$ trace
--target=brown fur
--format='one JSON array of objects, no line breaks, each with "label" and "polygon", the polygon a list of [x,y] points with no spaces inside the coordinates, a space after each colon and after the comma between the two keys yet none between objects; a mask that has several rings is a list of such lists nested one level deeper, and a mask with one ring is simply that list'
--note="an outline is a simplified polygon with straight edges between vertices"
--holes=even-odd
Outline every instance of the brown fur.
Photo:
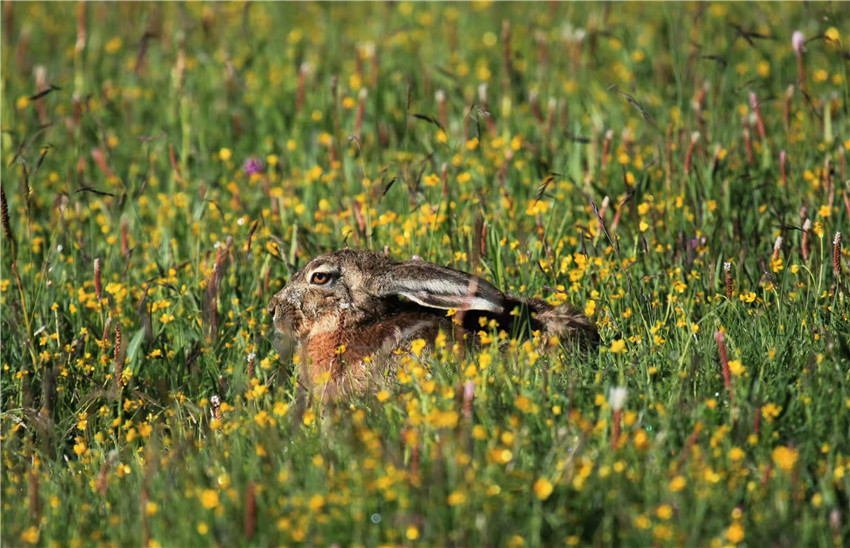
[{"label": "brown fur", "polygon": [[[269,304],[275,327],[295,340],[301,356],[301,382],[328,401],[350,393],[364,393],[381,384],[385,376],[394,374],[394,351],[408,347],[414,339],[424,339],[430,346],[441,329],[460,337],[480,330],[481,320],[497,322],[502,329],[520,336],[524,330],[540,330],[559,337],[566,342],[573,339],[586,348],[599,343],[595,325],[581,313],[568,305],[555,307],[537,299],[524,300],[506,295],[484,280],[454,269],[416,260],[398,262],[372,252],[345,249],[317,257],[293,276],[284,289],[274,296]],[[461,325],[454,325],[446,313],[447,308],[460,309]],[[321,284],[312,281],[317,272],[327,281]]]}]

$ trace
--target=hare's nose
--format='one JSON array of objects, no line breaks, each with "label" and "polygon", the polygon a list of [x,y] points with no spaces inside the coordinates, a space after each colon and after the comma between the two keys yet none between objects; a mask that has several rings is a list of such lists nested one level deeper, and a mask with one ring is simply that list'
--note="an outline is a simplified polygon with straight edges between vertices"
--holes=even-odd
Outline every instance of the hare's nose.
[{"label": "hare's nose", "polygon": [[270,301],[267,309],[270,316],[274,317],[277,308],[279,303],[277,296],[274,296]]}]

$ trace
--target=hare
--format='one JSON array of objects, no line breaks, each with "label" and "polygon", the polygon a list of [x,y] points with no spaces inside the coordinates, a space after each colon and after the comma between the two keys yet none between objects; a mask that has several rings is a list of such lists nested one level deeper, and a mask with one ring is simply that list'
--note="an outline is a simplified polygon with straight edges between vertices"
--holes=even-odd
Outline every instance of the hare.
[{"label": "hare", "polygon": [[[422,339],[431,344],[441,330],[458,338],[481,330],[481,319],[496,321],[501,329],[519,334],[521,328],[542,331],[566,341],[575,341],[587,348],[599,343],[595,324],[579,311],[568,305],[554,306],[537,299],[522,299],[506,295],[485,280],[461,271],[416,259],[400,261],[370,251],[343,249],[320,255],[292,276],[284,288],[272,297],[268,307],[276,329],[293,340],[300,357],[299,379],[306,387],[319,391],[326,402],[350,393],[363,393],[376,385],[392,366],[394,350],[405,348],[413,340]],[[447,309],[457,309],[455,320],[446,314]]]}]

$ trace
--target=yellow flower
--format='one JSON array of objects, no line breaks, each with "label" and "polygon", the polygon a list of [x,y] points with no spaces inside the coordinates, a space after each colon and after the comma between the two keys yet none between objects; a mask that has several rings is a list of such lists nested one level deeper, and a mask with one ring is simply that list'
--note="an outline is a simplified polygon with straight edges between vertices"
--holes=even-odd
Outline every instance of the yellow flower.
[{"label": "yellow flower", "polygon": [[775,465],[785,472],[792,470],[799,456],[797,450],[784,446],[777,446],[772,453],[772,459]]},{"label": "yellow flower", "polygon": [[389,392],[385,390],[381,390],[383,391],[378,392],[376,396],[379,402],[384,402],[388,400],[390,396]]},{"label": "yellow flower", "polygon": [[411,350],[416,356],[420,356],[422,351],[427,344],[424,339],[417,339],[411,342]]},{"label": "yellow flower", "polygon": [[410,540],[415,540],[419,538],[419,533],[418,529],[414,526],[413,527],[412,525],[407,528],[406,533],[406,538]]},{"label": "yellow flower", "polygon": [[684,489],[687,484],[686,479],[682,476],[675,476],[671,481],[669,486],[670,490],[674,492],[678,492]]},{"label": "yellow flower", "polygon": [[531,400],[531,399],[526,396],[520,396],[515,399],[514,405],[521,411],[526,414],[530,413],[534,411],[536,407]]},{"label": "yellow flower", "polygon": [[467,500],[464,492],[457,490],[448,495],[447,501],[450,506],[455,506],[463,503]]},{"label": "yellow flower", "polygon": [[321,495],[316,494],[311,497],[309,501],[309,507],[311,511],[316,512],[320,510],[324,506],[325,502],[325,498]]},{"label": "yellow flower", "polygon": [[825,37],[831,41],[836,42],[840,41],[840,33],[837,28],[831,27],[824,33]]},{"label": "yellow flower", "polygon": [[611,353],[625,353],[625,340],[619,339],[612,342],[609,349]]},{"label": "yellow flower", "polygon": [[538,499],[542,500],[546,500],[550,496],[553,491],[553,486],[550,481],[545,478],[539,478],[535,483],[533,487],[534,492]]},{"label": "yellow flower", "polygon": [[662,519],[667,520],[672,517],[673,513],[671,506],[667,504],[659,506],[656,512],[657,516]]},{"label": "yellow flower", "polygon": [[506,464],[512,460],[512,455],[511,451],[503,447],[498,447],[490,451],[489,455],[489,459],[497,463],[502,464]]},{"label": "yellow flower", "polygon": [[21,536],[22,541],[29,544],[36,544],[39,539],[39,531],[36,526],[32,526],[23,531]]},{"label": "yellow flower", "polygon": [[640,529],[647,529],[651,526],[651,522],[649,518],[644,514],[639,514],[633,521],[634,525]]},{"label": "yellow flower", "polygon": [[743,527],[737,521],[727,528],[726,533],[726,537],[728,541],[734,544],[740,543],[744,538],[745,535]]},{"label": "yellow flower", "polygon": [[225,161],[227,161],[231,159],[232,155],[232,151],[228,148],[221,148],[219,152],[219,156],[220,160]]},{"label": "yellow flower", "polygon": [[746,371],[746,367],[741,364],[740,360],[733,360],[728,363],[728,365],[731,373],[735,376],[740,376]]},{"label": "yellow flower", "polygon": [[146,515],[151,516],[155,515],[158,511],[158,504],[155,502],[150,501],[146,503],[145,511]]},{"label": "yellow flower", "polygon": [[287,413],[289,409],[289,405],[283,402],[279,401],[275,403],[272,413],[277,416],[282,416]]},{"label": "yellow flower", "polygon": [[818,216],[823,217],[829,217],[831,213],[830,207],[827,205],[823,205],[819,208],[818,212]]},{"label": "yellow flower", "polygon": [[729,459],[735,462],[742,460],[746,456],[745,452],[741,449],[736,447],[729,451],[728,455]]},{"label": "yellow flower", "polygon": [[220,504],[218,492],[212,489],[207,489],[202,492],[200,499],[202,504],[204,508],[209,509],[216,508]]},{"label": "yellow flower", "polygon": [[121,37],[115,37],[106,43],[105,48],[106,53],[114,53],[121,49],[123,43]]},{"label": "yellow flower", "polygon": [[763,406],[761,411],[763,418],[768,422],[770,422],[780,414],[782,407],[772,403],[768,403]]}]

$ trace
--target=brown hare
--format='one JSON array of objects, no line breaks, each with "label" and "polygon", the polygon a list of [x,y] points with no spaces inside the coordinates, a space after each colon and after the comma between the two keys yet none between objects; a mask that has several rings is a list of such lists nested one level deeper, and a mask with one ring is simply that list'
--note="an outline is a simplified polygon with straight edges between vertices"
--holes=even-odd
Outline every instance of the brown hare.
[{"label": "brown hare", "polygon": [[[579,311],[567,305],[553,306],[538,299],[521,299],[506,295],[485,280],[461,271],[420,260],[397,261],[370,251],[343,249],[321,255],[294,274],[284,288],[271,298],[268,308],[277,330],[294,340],[300,359],[300,379],[305,386],[318,392],[326,402],[348,393],[362,393],[375,386],[393,365],[393,353],[418,338],[432,343],[441,330],[458,338],[481,330],[481,318],[497,320],[500,329],[519,335],[521,329],[539,330],[558,337],[566,343],[574,341],[585,347],[593,347],[599,342],[595,324]],[[456,309],[459,323],[446,314],[447,309]]]}]

